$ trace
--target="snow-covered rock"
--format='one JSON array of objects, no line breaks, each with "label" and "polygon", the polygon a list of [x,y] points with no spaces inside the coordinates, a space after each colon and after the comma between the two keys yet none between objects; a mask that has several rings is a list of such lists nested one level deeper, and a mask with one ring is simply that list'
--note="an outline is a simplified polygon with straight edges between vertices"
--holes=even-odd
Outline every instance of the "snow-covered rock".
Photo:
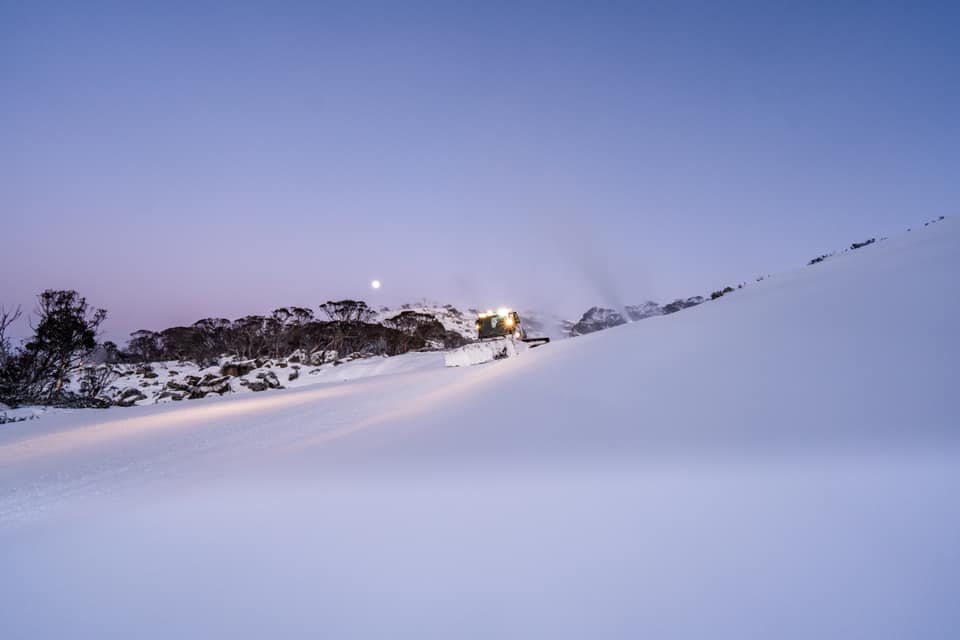
[{"label": "snow-covered rock", "polygon": [[577,323],[571,328],[571,335],[582,335],[625,324],[627,321],[621,313],[613,309],[600,307],[593,307],[586,311]]},{"label": "snow-covered rock", "polygon": [[138,402],[147,398],[147,397],[141,390],[134,387],[129,387],[116,396],[115,402],[118,406],[127,407],[132,406]]},{"label": "snow-covered rock", "polygon": [[706,300],[701,296],[694,296],[686,299],[677,299],[666,305],[662,308],[663,314],[669,314],[701,304]]},{"label": "snow-covered rock", "polygon": [[664,311],[658,303],[652,301],[648,301],[637,305],[627,305],[624,310],[628,318],[632,321],[636,321],[664,314]]}]

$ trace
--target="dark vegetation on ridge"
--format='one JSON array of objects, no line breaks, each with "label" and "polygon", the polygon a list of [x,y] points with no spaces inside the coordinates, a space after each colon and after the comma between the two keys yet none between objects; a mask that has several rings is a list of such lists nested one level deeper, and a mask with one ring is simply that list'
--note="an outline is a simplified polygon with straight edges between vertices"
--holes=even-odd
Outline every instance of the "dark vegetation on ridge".
[{"label": "dark vegetation on ridge", "polygon": [[[158,332],[143,330],[134,332],[124,349],[109,341],[98,344],[95,337],[107,311],[89,307],[85,299],[76,292],[47,290],[38,296],[37,321],[34,336],[18,348],[13,348],[4,334],[22,312],[0,310],[0,402],[12,406],[24,404],[57,404],[73,406],[104,406],[97,398],[107,382],[98,378],[103,368],[80,366],[86,364],[143,363],[168,360],[189,361],[205,366],[215,364],[222,355],[241,360],[261,358],[283,358],[293,354],[317,366],[345,354],[357,354],[361,356],[396,355],[414,350],[452,348],[467,342],[461,334],[448,330],[432,315],[407,309],[381,322],[373,322],[375,313],[365,302],[352,300],[330,301],[318,306],[326,319],[318,319],[310,308],[283,307],[266,316],[253,315],[234,320],[207,317],[187,326],[172,327]],[[79,395],[65,390],[68,373],[82,369],[91,379],[82,381],[85,392]]]}]

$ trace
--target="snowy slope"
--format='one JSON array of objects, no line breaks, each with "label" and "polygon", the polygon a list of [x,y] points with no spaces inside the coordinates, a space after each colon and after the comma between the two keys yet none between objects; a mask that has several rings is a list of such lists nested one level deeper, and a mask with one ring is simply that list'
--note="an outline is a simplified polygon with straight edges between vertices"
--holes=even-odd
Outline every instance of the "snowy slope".
[{"label": "snowy slope", "polygon": [[[300,388],[320,383],[339,382],[367,377],[407,372],[442,365],[444,354],[436,352],[409,352],[395,356],[348,356],[320,365],[309,365],[284,359],[237,360],[225,357],[217,364],[204,367],[188,361],[162,361],[139,365],[122,364],[111,367],[116,376],[102,395],[112,398],[116,402],[132,392],[139,392],[139,396],[131,397],[127,405],[151,405],[203,398],[203,394],[216,395],[260,392],[273,389]],[[0,413],[12,417],[29,412],[39,417],[48,409],[44,407],[25,407]],[[254,367],[242,375],[221,375],[225,366],[243,364]],[[81,391],[79,376],[75,376],[68,388],[76,392]],[[263,382],[259,387],[250,384],[270,380],[270,386]],[[196,389],[192,397],[189,389]]]},{"label": "snowy slope", "polygon": [[0,427],[0,607],[7,637],[559,637],[948,638],[960,623],[954,600],[960,589],[960,501],[960,435],[953,397],[960,346],[955,327],[959,310],[960,226],[952,219],[770,279],[699,307],[526,351],[517,357],[468,368],[443,368],[442,361],[411,364],[410,371],[272,392],[157,406],[62,413]]}]

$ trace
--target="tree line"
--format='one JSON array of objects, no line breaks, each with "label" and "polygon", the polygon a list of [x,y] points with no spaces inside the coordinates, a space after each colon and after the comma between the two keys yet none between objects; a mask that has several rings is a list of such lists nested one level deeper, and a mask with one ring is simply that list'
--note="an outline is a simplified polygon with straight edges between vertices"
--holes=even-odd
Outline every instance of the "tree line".
[{"label": "tree line", "polygon": [[148,362],[166,360],[191,361],[203,366],[214,364],[223,356],[242,360],[261,358],[279,359],[294,356],[312,364],[321,364],[336,357],[354,353],[365,355],[397,355],[414,349],[458,347],[466,341],[459,333],[448,331],[433,315],[407,310],[380,322],[373,322],[377,313],[361,300],[328,301],[317,306],[323,316],[318,318],[311,309],[303,307],[282,307],[266,315],[252,315],[233,320],[222,318],[204,318],[188,326],[176,326],[159,331],[141,330],[133,332],[123,349],[112,342],[97,342],[98,331],[106,316],[106,310],[93,308],[75,291],[46,290],[39,295],[33,336],[15,349],[5,334],[21,314],[20,308],[8,312],[0,308],[0,402],[13,406],[26,403],[83,405],[85,400],[93,400],[105,383],[91,370],[76,374],[92,377],[81,381],[85,392],[80,399],[64,389],[69,376],[82,369],[81,364],[94,358],[107,364]]}]

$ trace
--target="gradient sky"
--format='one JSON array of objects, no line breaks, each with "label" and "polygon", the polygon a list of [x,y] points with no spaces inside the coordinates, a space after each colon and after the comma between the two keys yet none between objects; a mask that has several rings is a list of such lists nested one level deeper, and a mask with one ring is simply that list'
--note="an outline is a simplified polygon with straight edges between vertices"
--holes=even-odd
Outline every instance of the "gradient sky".
[{"label": "gradient sky", "polygon": [[[589,306],[693,295],[805,263],[812,256],[869,236],[894,233],[936,216],[956,214],[960,185],[960,12],[957,3],[842,2],[503,2],[12,2],[0,0],[0,303],[28,308],[43,288],[75,288],[110,313],[106,334],[117,339],[138,328],[157,329],[211,315],[233,317],[293,304],[313,307],[329,298],[358,297],[377,305],[427,298],[469,306],[536,307],[574,316]],[[385,284],[374,296],[368,284],[376,276]]]}]

